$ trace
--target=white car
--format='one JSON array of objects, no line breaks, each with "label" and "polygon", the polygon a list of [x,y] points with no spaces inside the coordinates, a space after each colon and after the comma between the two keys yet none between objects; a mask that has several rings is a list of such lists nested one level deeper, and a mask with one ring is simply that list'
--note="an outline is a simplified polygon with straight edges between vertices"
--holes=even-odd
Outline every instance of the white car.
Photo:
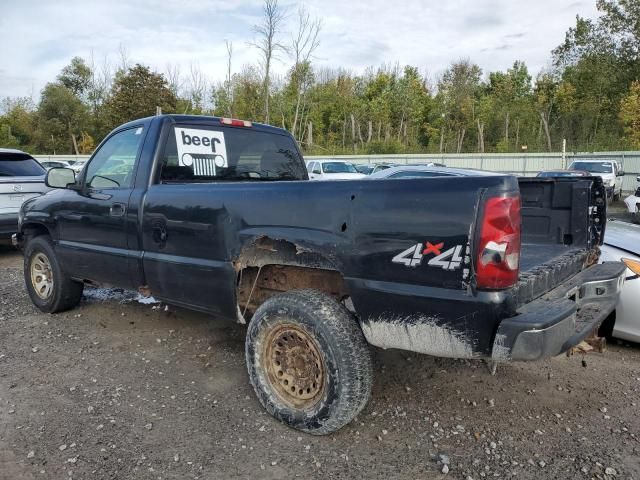
[{"label": "white car", "polygon": [[624,174],[619,163],[614,160],[576,160],[571,163],[568,169],[573,170],[585,171],[595,176],[600,176],[603,180],[607,193],[607,198],[616,201],[622,196],[622,178]]},{"label": "white car", "polygon": [[605,232],[604,244],[601,248],[601,261],[623,261],[627,266],[627,276],[616,309],[611,318],[606,320],[603,325],[604,335],[610,334],[617,338],[636,342],[640,342],[640,230],[640,226],[617,220],[608,220]]},{"label": "white car", "polygon": [[334,160],[324,160],[320,161],[316,160],[307,162],[307,168],[310,180],[336,180],[359,179],[367,177],[367,175],[358,172],[355,166],[349,162]]},{"label": "white car", "polygon": [[624,199],[624,202],[626,206],[628,211],[631,214],[632,222],[640,224],[640,175],[636,179],[639,184],[635,192]]},{"label": "white car", "polygon": [[83,168],[86,163],[86,160],[76,160],[71,163],[69,168],[73,169],[76,173],[76,174],[80,172]]},{"label": "white car", "polygon": [[23,202],[30,198],[43,194],[49,190],[44,183],[44,179],[46,171],[32,156],[19,150],[0,148],[0,243],[9,243],[13,233],[17,232],[18,222],[18,212]]},{"label": "white car", "polygon": [[71,168],[71,166],[68,162],[55,160],[57,161],[43,161],[39,162],[42,166],[48,170],[52,168]]}]

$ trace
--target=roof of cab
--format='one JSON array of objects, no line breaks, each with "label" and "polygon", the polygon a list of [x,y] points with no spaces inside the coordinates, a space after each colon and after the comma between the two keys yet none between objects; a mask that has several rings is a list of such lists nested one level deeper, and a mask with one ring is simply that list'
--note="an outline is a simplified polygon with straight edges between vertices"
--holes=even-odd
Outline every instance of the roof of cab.
[{"label": "roof of cab", "polygon": [[168,119],[174,122],[208,125],[214,122],[226,127],[237,128],[249,128],[260,131],[282,134],[291,135],[287,130],[269,125],[251,121],[251,127],[238,127],[221,124],[221,117],[200,115],[166,114],[161,115],[146,117],[130,121],[116,128],[130,127],[138,125],[147,125],[155,119]]}]

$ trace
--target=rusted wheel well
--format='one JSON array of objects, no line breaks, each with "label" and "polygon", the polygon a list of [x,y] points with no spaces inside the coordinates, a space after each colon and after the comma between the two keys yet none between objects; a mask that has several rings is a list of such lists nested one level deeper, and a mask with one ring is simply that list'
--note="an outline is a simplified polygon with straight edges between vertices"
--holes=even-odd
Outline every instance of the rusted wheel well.
[{"label": "rusted wheel well", "polygon": [[267,237],[261,237],[246,247],[238,257],[234,264],[238,273],[236,293],[240,316],[247,320],[263,302],[274,295],[288,291],[302,289],[312,289],[324,292],[341,301],[348,296],[342,275],[331,260],[306,248],[284,240],[274,240]]}]

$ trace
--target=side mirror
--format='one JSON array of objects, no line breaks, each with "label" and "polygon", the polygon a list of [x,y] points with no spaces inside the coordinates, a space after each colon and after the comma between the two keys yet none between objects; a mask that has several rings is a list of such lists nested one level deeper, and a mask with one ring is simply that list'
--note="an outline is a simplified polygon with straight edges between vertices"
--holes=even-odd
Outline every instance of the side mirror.
[{"label": "side mirror", "polygon": [[637,176],[636,179],[637,182],[640,182],[640,176]]},{"label": "side mirror", "polygon": [[48,170],[46,174],[45,181],[46,186],[53,188],[68,188],[70,184],[75,184],[75,172],[69,168],[56,167]]},{"label": "side mirror", "polygon": [[617,176],[624,176],[625,174],[625,172],[621,170],[619,170],[617,174]]}]

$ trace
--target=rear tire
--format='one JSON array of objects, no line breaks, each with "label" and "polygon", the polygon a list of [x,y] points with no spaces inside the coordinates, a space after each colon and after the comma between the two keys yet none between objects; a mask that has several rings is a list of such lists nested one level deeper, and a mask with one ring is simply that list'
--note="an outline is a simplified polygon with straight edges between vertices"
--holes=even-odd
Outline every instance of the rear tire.
[{"label": "rear tire", "polygon": [[50,237],[44,235],[33,238],[26,244],[24,254],[24,273],[26,289],[34,305],[44,313],[55,313],[71,309],[79,303],[83,290],[83,284],[73,280],[63,271],[55,253]]},{"label": "rear tire", "polygon": [[364,408],[370,397],[373,375],[370,350],[357,321],[347,309],[330,296],[314,290],[297,290],[273,296],[263,303],[254,314],[249,326],[246,339],[246,359],[250,381],[263,407],[278,420],[296,429],[315,435],[329,434],[345,426]]}]

